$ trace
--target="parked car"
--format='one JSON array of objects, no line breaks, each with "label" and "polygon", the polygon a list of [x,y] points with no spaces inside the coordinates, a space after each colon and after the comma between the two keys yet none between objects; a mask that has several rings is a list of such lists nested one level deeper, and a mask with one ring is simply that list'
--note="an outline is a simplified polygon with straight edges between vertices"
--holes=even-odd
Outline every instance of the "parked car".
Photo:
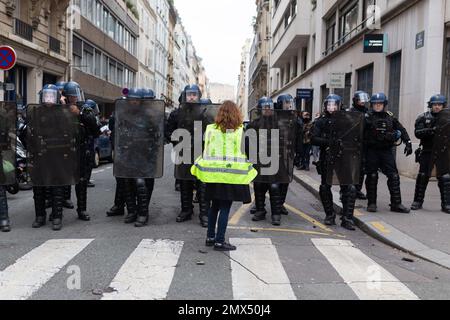
[{"label": "parked car", "polygon": [[97,168],[100,164],[101,161],[105,160],[109,162],[113,162],[113,150],[111,142],[111,132],[108,127],[109,126],[105,126],[101,128],[101,134],[95,141],[95,152],[94,167]]}]

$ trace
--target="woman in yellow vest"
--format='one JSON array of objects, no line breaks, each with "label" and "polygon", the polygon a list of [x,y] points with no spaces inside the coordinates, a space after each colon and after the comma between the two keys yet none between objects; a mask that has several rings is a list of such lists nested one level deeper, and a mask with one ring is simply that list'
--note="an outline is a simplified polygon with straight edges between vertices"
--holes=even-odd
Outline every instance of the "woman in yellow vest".
[{"label": "woman in yellow vest", "polygon": [[[206,185],[206,198],[211,204],[208,215],[208,228],[206,246],[214,246],[214,250],[221,251],[229,251],[236,250],[235,246],[225,242],[225,234],[228,222],[229,213],[233,202],[251,203],[249,184],[257,177],[257,172],[242,151],[243,129],[243,120],[240,111],[234,102],[226,100],[220,108],[214,124],[208,126],[205,133],[205,143],[203,156],[199,158],[191,168],[191,173]],[[216,223],[218,219],[218,226],[216,234]]]}]

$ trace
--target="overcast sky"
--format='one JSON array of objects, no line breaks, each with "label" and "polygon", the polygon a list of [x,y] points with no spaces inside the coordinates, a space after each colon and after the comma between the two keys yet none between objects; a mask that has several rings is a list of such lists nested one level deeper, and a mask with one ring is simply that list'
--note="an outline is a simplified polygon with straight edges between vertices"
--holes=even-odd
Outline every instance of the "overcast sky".
[{"label": "overcast sky", "polygon": [[186,30],[191,36],[198,56],[202,58],[207,75],[211,82],[218,82],[232,85],[236,87],[240,70],[241,50],[247,38],[253,39],[252,21],[252,17],[256,15],[256,9],[255,0],[175,0],[175,4]]}]

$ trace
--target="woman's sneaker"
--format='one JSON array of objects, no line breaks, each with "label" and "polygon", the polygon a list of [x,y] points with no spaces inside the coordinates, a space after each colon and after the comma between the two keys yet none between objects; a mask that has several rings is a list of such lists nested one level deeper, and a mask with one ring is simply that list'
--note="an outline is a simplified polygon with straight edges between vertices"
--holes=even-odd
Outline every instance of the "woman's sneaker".
[{"label": "woman's sneaker", "polygon": [[224,242],[225,243],[215,243],[214,246],[214,250],[219,251],[232,251],[236,250],[236,247],[228,243]]}]

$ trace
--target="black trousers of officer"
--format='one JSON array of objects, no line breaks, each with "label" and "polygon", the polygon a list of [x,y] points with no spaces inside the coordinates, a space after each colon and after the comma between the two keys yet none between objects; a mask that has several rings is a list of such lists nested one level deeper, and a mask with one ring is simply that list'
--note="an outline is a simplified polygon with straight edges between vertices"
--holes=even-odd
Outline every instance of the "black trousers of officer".
[{"label": "black trousers of officer", "polygon": [[[199,205],[199,215],[200,219],[208,216],[208,212],[209,204],[206,198],[206,184],[199,182],[201,181],[187,180],[180,180],[180,189],[181,211],[180,218],[192,216],[193,212],[193,192],[196,185],[197,185],[197,190]],[[178,220],[184,220],[183,218]]]},{"label": "black trousers of officer", "polygon": [[269,191],[272,216],[281,216],[281,208],[284,202],[285,197],[283,197],[282,186],[281,184],[273,183],[266,183],[254,182],[255,200],[256,210],[255,217],[262,216],[266,215],[265,205],[265,201],[266,193]]},{"label": "black trousers of officer", "polygon": [[124,185],[125,193],[125,200],[127,207],[128,214],[124,222],[130,223],[134,222],[138,217],[144,217],[148,219],[149,215],[149,206],[153,191],[155,179],[145,179],[142,178],[138,179],[120,179]]},{"label": "black trousers of officer", "polygon": [[115,206],[119,209],[123,209],[125,205],[125,194],[126,192],[125,187],[125,183],[126,179],[116,177],[116,186],[115,191],[114,206]]},{"label": "black trousers of officer", "polygon": [[6,187],[4,186],[0,186],[0,231],[9,231],[9,225],[10,225],[8,213],[8,208],[6,191]]},{"label": "black trousers of officer", "polygon": [[64,190],[65,187],[44,187],[33,187],[34,202],[35,206],[35,210],[36,218],[46,218],[46,194],[51,198],[49,198],[52,208],[51,219],[62,219],[63,210]]},{"label": "black trousers of officer", "polygon": [[91,151],[84,144],[81,148],[80,167],[80,179],[79,183],[75,187],[76,194],[77,200],[77,211],[79,214],[87,211],[87,186],[89,177],[89,173],[92,168],[92,164],[90,160],[91,155]]},{"label": "black trousers of officer", "polygon": [[[321,163],[321,183],[319,192],[320,198],[326,214],[327,219],[331,219],[334,220],[336,216],[334,209],[334,205],[332,191],[332,186],[327,183],[327,172],[325,166]],[[353,219],[354,212],[356,199],[356,187],[353,185],[340,185],[341,192],[342,212],[342,219]]]},{"label": "black trousers of officer", "polygon": [[[421,155],[419,163],[420,167],[416,182],[416,186],[413,207],[416,203],[419,207],[422,207],[424,201],[426,190],[431,176],[432,166],[432,155],[431,151],[424,151]],[[446,207],[450,207],[450,174],[437,177],[438,181],[438,186],[440,190],[441,198],[442,209],[445,209]]]},{"label": "black trousers of officer", "polygon": [[391,195],[391,206],[396,206],[402,203],[400,188],[400,178],[396,164],[394,152],[394,148],[368,148],[366,156],[366,170],[367,174],[366,181],[366,185],[368,201],[368,205],[376,205],[377,200],[378,170],[381,169],[382,173],[387,176],[388,180],[387,184]]}]

